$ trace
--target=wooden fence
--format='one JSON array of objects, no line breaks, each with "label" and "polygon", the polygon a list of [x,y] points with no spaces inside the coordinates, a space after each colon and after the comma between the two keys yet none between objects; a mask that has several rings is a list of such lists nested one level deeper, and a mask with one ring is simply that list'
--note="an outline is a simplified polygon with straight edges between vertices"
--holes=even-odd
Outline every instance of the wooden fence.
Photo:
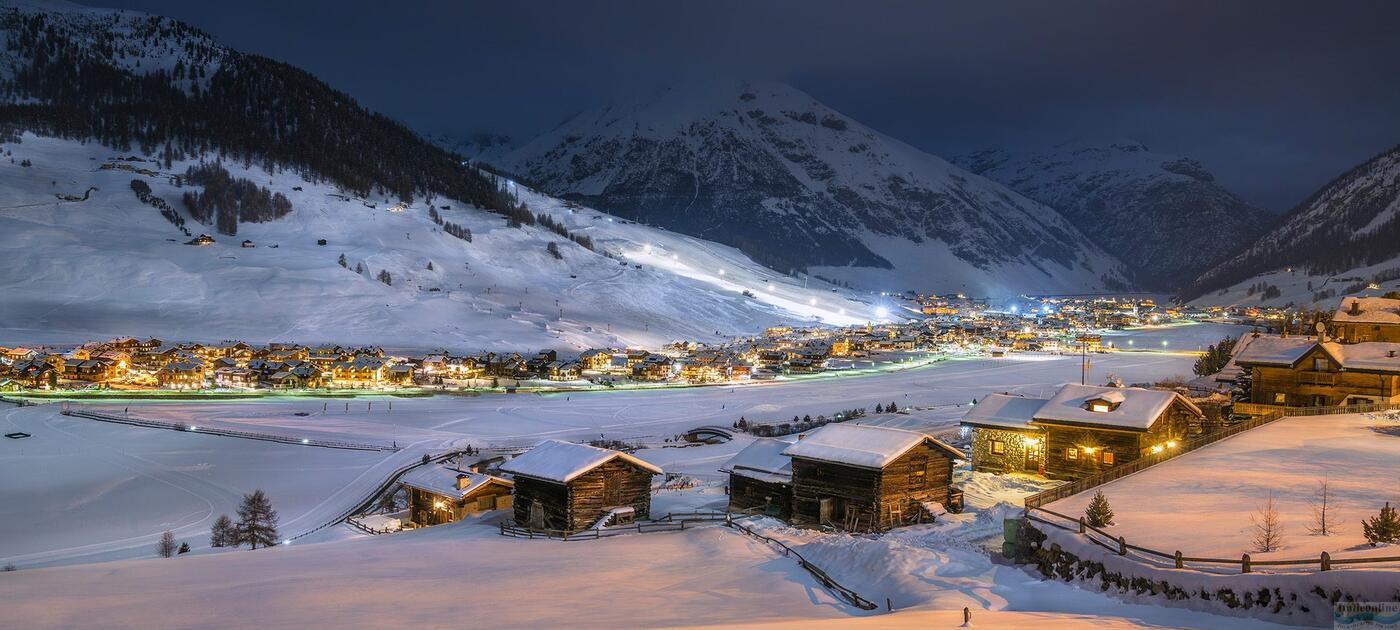
[{"label": "wooden fence", "polygon": [[1137,558],[1163,563],[1168,562],[1176,569],[1199,569],[1203,567],[1188,567],[1189,564],[1236,569],[1241,573],[1251,573],[1255,567],[1300,567],[1310,570],[1328,571],[1343,565],[1354,565],[1384,563],[1400,563],[1400,556],[1374,557],[1333,557],[1325,550],[1317,558],[1273,560],[1252,560],[1247,552],[1237,559],[1186,556],[1179,550],[1170,553],[1128,543],[1122,536],[1116,536],[1100,528],[1088,524],[1084,517],[1075,518],[1040,507],[1027,508],[1026,517],[1030,520],[1082,535],[1089,542],[1122,556],[1128,556],[1130,552],[1135,552]]},{"label": "wooden fence", "polygon": [[500,535],[530,539],[590,540],[630,533],[649,533],[661,531],[680,531],[699,523],[726,521],[728,515],[724,512],[690,512],[688,513],[670,513],[652,520],[638,521],[630,525],[586,529],[574,532],[560,530],[533,528],[510,521],[499,524]]},{"label": "wooden fence", "polygon": [[1258,427],[1268,424],[1285,417],[1331,415],[1388,411],[1400,409],[1400,404],[1380,403],[1374,404],[1331,407],[1311,407],[1281,408],[1257,417],[1187,441],[1175,448],[1143,456],[1138,459],[1094,475],[1061,485],[1026,497],[1023,504],[1027,508],[1036,508],[1108,483],[1183,454]]},{"label": "wooden fence", "polygon": [[861,596],[857,592],[838,583],[819,567],[810,562],[798,552],[777,539],[758,533],[731,518],[727,518],[725,525],[775,546],[782,550],[784,556],[796,557],[800,567],[807,571],[831,592],[850,604],[864,610],[872,610],[879,608],[877,604]]},{"label": "wooden fence", "polygon": [[281,435],[212,427],[200,427],[182,422],[154,420],[128,415],[117,415],[90,411],[65,409],[61,411],[61,415],[150,428],[164,429],[205,434],[316,447],[350,450],[396,452],[400,449],[396,446],[307,438],[298,438]]}]

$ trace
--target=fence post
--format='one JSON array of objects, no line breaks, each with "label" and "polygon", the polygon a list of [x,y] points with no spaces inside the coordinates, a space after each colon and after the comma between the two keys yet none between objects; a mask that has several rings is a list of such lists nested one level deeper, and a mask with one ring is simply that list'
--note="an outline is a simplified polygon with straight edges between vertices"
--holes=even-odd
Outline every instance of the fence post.
[{"label": "fence post", "polygon": [[1176,550],[1174,557],[1175,563],[1175,568],[1180,569],[1184,568],[1183,554],[1180,550]]},{"label": "fence post", "polygon": [[887,610],[888,612],[892,612],[892,603],[891,599],[887,597],[886,604],[887,602]]},{"label": "fence post", "polygon": [[1127,549],[1126,542],[1123,536],[1118,537],[1119,553],[1120,557],[1121,556],[1127,555]]},{"label": "fence post", "polygon": [[1321,553],[1320,561],[1321,571],[1329,571],[1331,568],[1331,562],[1329,553],[1325,551]]},{"label": "fence post", "polygon": [[1250,555],[1246,553],[1242,555],[1241,565],[1242,569],[1242,573],[1251,573]]},{"label": "fence post", "polygon": [[1078,520],[1078,534],[1084,534],[1086,530],[1086,518],[1081,516]]}]

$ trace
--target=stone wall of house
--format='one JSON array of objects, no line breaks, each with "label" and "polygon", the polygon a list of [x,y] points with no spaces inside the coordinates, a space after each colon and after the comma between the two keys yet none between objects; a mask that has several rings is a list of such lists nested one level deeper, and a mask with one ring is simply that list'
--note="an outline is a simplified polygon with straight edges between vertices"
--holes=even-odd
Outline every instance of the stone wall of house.
[{"label": "stone wall of house", "polygon": [[[1025,470],[1026,447],[1025,440],[1036,435],[1031,432],[1025,432],[1010,430],[975,427],[973,431],[972,450],[973,470],[998,473],[1011,472],[1019,472]],[[1004,451],[1001,455],[994,453],[993,444],[996,440],[1004,443]]]}]

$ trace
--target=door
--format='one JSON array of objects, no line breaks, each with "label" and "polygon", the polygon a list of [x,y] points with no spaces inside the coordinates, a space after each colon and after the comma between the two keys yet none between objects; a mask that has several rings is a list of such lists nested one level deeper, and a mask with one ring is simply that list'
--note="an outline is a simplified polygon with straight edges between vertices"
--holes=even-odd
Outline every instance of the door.
[{"label": "door", "polygon": [[1041,446],[1039,441],[1033,442],[1027,441],[1025,448],[1025,456],[1024,469],[1028,471],[1039,471],[1042,459],[1041,454]]},{"label": "door", "polygon": [[846,516],[846,503],[844,499],[837,497],[821,497],[819,500],[819,524],[835,524],[839,525]]},{"label": "door", "polygon": [[529,526],[536,529],[544,529],[544,512],[543,505],[537,501],[531,503],[529,510]]}]

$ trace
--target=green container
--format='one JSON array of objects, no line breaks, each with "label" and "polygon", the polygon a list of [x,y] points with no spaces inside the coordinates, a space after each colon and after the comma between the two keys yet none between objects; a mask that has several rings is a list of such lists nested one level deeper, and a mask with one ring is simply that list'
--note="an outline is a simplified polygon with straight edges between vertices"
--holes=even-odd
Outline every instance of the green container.
[{"label": "green container", "polygon": [[1018,539],[1018,533],[1021,523],[1021,519],[1017,518],[1009,518],[1004,519],[1003,526],[1004,542],[1014,545]]},{"label": "green container", "polygon": [[1002,546],[1002,554],[1005,558],[1014,560],[1016,555],[1017,545],[1011,542],[1004,542]]}]

